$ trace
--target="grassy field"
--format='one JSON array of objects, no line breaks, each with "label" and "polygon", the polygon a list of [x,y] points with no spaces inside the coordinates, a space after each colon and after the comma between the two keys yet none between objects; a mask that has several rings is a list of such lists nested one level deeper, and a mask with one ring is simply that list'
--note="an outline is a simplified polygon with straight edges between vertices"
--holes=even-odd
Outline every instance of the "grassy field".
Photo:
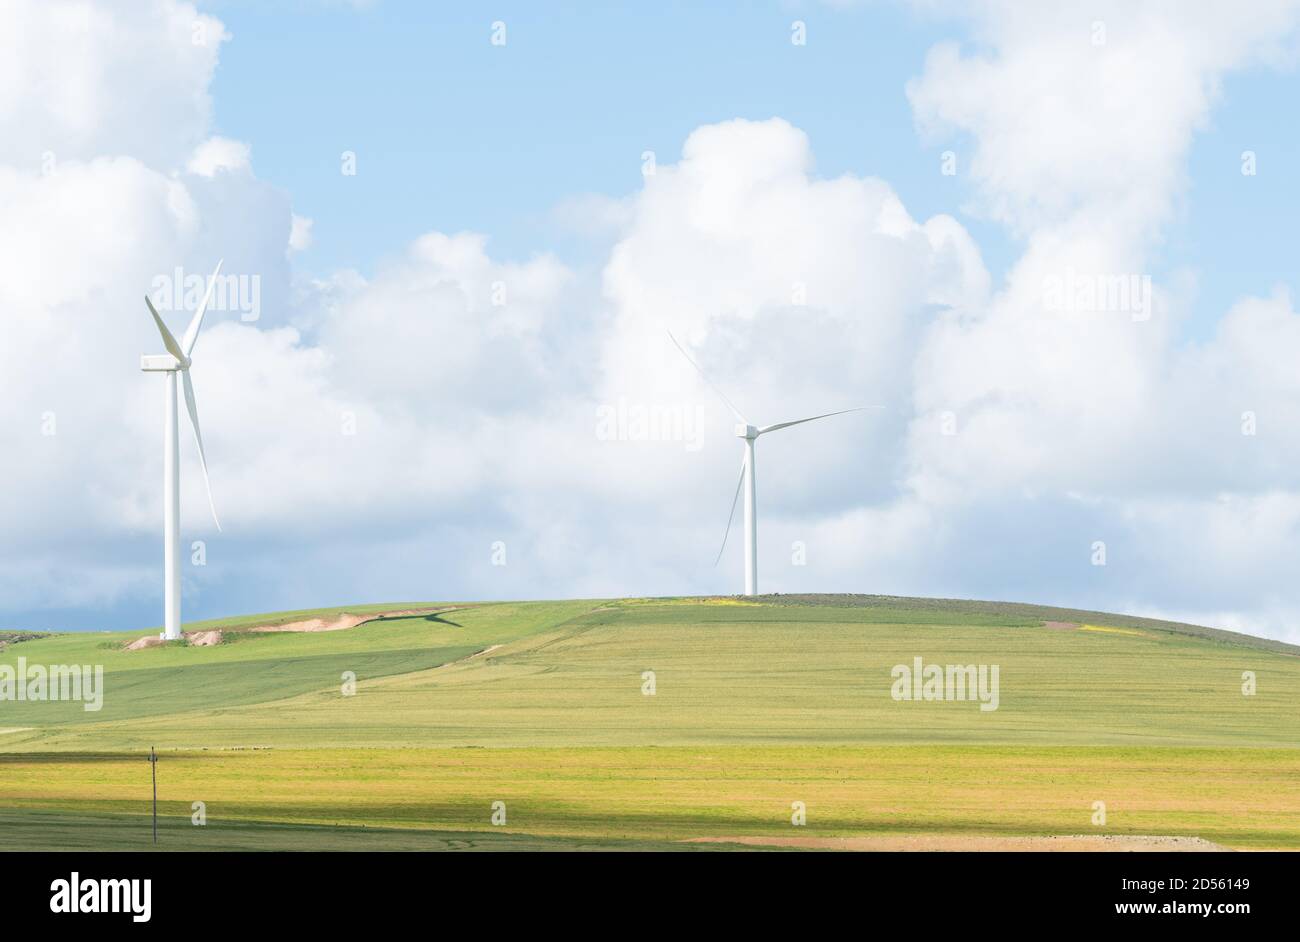
[{"label": "grassy field", "polygon": [[[147,847],[148,748],[159,748],[160,805],[167,848],[719,848],[682,839],[790,835],[793,802],[808,811],[803,833],[823,836],[1149,834],[1201,837],[1234,848],[1300,848],[1300,649],[1196,626],[1015,605],[839,596],[480,604],[320,633],[240,632],[320,613],[284,613],[186,627],[223,629],[225,642],[209,648],[176,643],[133,652],[123,646],[144,633],[47,635],[3,645],[0,664],[103,664],[104,709],[87,713],[80,703],[0,702],[0,819],[9,847]],[[923,662],[999,666],[999,708],[981,712],[978,702],[898,701],[890,697],[892,666]],[[205,802],[208,825],[189,824],[195,801]],[[1254,672],[1258,692],[1243,696],[1242,672]],[[506,825],[491,823],[495,801],[506,804]],[[1106,803],[1106,825],[1093,824],[1094,802]],[[344,672],[357,676],[355,694],[344,695]],[[370,606],[374,613],[436,604]]]}]

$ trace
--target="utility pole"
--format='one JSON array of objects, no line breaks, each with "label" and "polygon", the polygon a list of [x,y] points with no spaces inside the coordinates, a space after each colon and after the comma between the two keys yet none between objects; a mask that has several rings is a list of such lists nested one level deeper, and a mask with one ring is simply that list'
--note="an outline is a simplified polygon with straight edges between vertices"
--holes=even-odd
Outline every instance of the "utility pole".
[{"label": "utility pole", "polygon": [[152,810],[153,830],[153,843],[157,845],[157,794],[156,771],[157,757],[153,746],[151,746],[150,760],[152,778],[153,794],[153,806]]}]

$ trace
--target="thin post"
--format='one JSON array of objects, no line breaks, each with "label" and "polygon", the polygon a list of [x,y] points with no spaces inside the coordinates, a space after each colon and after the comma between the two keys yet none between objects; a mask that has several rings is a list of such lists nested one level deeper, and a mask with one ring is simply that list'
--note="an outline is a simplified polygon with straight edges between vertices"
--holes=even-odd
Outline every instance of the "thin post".
[{"label": "thin post", "polygon": [[150,763],[152,776],[153,798],[152,821],[153,819],[153,843],[157,845],[157,794],[156,771],[157,757],[153,746],[151,746]]}]

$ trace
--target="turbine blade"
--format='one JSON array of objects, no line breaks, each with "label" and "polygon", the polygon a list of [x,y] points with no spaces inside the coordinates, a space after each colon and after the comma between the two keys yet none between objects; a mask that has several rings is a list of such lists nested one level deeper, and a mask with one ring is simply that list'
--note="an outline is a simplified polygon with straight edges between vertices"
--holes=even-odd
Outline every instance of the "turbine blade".
[{"label": "turbine blade", "polygon": [[823,418],[876,408],[882,408],[878,406],[869,406],[839,411],[771,425],[759,428],[757,433],[761,435],[765,433],[812,421]]},{"label": "turbine blade", "polygon": [[215,509],[215,505],[212,494],[198,417],[196,402],[189,370],[182,371],[185,399],[198,451],[206,489],[213,518],[220,533],[221,526]]},{"label": "turbine blade", "polygon": [[733,521],[736,508],[743,485],[744,481],[748,457],[747,450],[742,455],[741,472],[733,500],[728,520],[723,542],[718,555],[715,559],[715,568],[721,558],[727,542],[731,525]]},{"label": "turbine blade", "polygon": [[159,315],[150,298],[146,295],[145,300],[149,310],[160,332],[164,345],[169,353],[183,365],[187,363],[188,359],[172,334]]},{"label": "turbine blade", "polygon": [[209,280],[205,294],[200,305],[190,323],[182,339],[182,348],[186,358],[190,357],[194,348],[203,318],[213,292],[216,281],[224,260],[219,260],[215,269]]},{"label": "turbine blade", "polygon": [[703,378],[706,383],[723,401],[742,424],[749,425],[748,421],[725,394],[715,385],[676,339],[671,331],[667,331],[669,338],[687,360]]}]

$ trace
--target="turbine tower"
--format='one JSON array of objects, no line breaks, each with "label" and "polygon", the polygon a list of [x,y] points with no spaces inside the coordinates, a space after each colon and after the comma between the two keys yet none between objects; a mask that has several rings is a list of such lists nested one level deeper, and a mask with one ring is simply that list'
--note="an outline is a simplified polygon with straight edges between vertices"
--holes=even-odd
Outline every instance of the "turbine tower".
[{"label": "turbine tower", "polygon": [[210,279],[204,297],[179,344],[164,322],[147,294],[145,302],[161,335],[167,354],[142,356],[141,369],[146,372],[161,372],[166,374],[164,446],[164,547],[165,597],[164,638],[172,641],[181,637],[180,513],[177,374],[181,374],[186,404],[197,446],[209,503],[217,530],[221,530],[211,492],[192,381],[189,373],[193,348],[222,263],[219,261]]},{"label": "turbine tower", "polygon": [[824,418],[877,407],[860,407],[759,427],[750,423],[731,401],[710,379],[670,332],[669,337],[677,348],[710,387],[724,402],[739,422],[735,429],[735,435],[745,441],[740,475],[719,554],[715,560],[715,567],[722,557],[741,492],[745,494],[744,511],[745,559],[745,596],[758,595],[757,578],[757,535],[755,457],[756,440],[763,434]]}]

